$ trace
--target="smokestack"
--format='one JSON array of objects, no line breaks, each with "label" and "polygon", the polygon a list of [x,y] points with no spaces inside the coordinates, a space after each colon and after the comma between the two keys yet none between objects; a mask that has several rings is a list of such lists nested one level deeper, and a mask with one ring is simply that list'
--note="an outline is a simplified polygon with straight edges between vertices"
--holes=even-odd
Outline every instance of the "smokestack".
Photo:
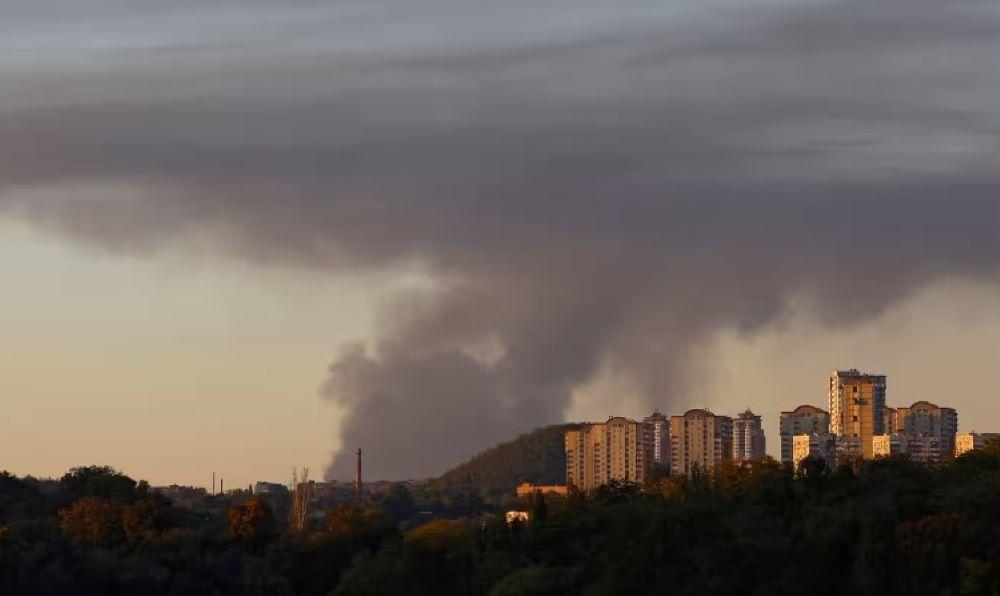
[{"label": "smokestack", "polygon": [[220,494],[224,494],[224,479],[222,478],[220,478]]},{"label": "smokestack", "polygon": [[216,494],[216,476],[214,471],[213,470],[212,477],[212,493],[210,494]]},{"label": "smokestack", "polygon": [[355,489],[357,501],[360,501],[362,492],[362,469],[361,450],[359,447],[356,452],[356,466]]}]

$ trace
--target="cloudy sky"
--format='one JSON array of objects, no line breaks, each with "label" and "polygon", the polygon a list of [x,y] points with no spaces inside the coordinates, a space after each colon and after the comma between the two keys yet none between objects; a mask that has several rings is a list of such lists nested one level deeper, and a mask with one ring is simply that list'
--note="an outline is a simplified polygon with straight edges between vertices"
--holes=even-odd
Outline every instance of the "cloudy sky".
[{"label": "cloudy sky", "polygon": [[108,463],[157,483],[206,484],[215,469],[232,487],[260,479],[284,481],[295,464],[338,478],[350,477],[352,447],[364,448],[370,477],[403,478],[433,475],[485,448],[541,424],[707,406],[723,414],[751,407],[763,414],[774,452],[776,412],[805,402],[823,406],[825,377],[836,366],[888,373],[890,405],[928,399],[959,408],[961,430],[1000,430],[1000,395],[993,380],[1000,353],[1000,4],[978,0],[500,1],[437,0],[141,2],[118,0],[37,0],[0,10],[0,467],[49,476],[83,463]]}]

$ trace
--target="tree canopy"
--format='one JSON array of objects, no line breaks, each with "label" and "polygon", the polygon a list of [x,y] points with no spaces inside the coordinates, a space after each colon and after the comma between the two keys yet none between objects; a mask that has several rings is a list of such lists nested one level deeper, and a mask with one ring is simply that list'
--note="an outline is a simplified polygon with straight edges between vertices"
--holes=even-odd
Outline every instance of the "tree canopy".
[{"label": "tree canopy", "polygon": [[644,486],[615,482],[586,494],[573,490],[566,496],[533,494],[511,505],[528,514],[527,522],[507,522],[505,506],[460,497],[447,516],[420,513],[399,524],[404,511],[421,506],[401,484],[382,497],[332,506],[301,531],[283,530],[269,504],[242,491],[205,496],[197,511],[181,509],[110,468],[74,468],[60,492],[33,479],[0,474],[0,594],[285,594],[583,595],[661,593],[680,595],[744,593],[765,595],[807,592],[823,596],[863,594],[989,596],[1000,594],[1000,442],[937,466],[921,465],[901,456],[828,468],[822,461],[807,461],[799,471],[767,459],[745,465],[723,464],[686,476],[653,475]]},{"label": "tree canopy", "polygon": [[480,497],[489,501],[509,497],[518,485],[524,482],[536,484],[565,484],[566,461],[565,457],[564,432],[572,425],[555,425],[540,428],[521,435],[515,439],[487,450],[428,483],[427,489],[443,491],[472,490]]}]

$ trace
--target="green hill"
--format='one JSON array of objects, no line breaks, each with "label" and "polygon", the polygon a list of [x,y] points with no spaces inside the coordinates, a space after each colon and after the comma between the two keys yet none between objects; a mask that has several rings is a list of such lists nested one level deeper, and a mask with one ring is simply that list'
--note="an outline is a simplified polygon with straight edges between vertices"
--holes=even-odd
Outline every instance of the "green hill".
[{"label": "green hill", "polygon": [[430,482],[429,486],[443,491],[472,490],[487,499],[510,496],[522,481],[537,484],[565,484],[565,472],[564,431],[576,425],[565,424],[542,427],[521,435],[514,440],[498,445],[483,452]]}]

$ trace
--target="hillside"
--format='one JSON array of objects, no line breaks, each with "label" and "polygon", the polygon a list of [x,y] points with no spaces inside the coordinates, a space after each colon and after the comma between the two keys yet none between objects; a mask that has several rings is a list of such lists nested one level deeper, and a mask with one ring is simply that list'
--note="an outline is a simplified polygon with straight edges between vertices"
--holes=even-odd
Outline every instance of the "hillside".
[{"label": "hillside", "polygon": [[540,484],[564,484],[565,478],[564,430],[575,425],[553,425],[536,429],[487,450],[431,481],[429,485],[440,490],[473,489],[485,498],[501,497],[511,495],[518,484],[525,482]]}]

